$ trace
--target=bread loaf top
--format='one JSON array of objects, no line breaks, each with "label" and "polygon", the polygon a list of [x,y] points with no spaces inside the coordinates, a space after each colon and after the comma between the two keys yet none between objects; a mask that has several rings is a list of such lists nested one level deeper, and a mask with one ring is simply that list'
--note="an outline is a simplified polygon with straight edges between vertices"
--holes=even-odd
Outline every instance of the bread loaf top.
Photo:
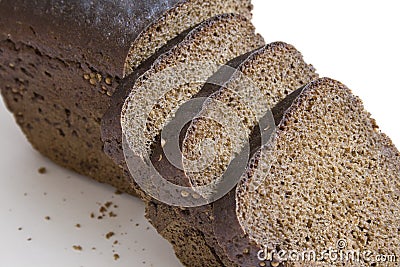
[{"label": "bread loaf top", "polygon": [[244,1],[234,0],[223,1],[207,0],[152,0],[140,1],[122,0],[118,1],[106,0],[93,1],[85,0],[73,0],[69,1],[57,0],[46,1],[34,0],[2,0],[0,4],[0,40],[10,39],[14,42],[27,43],[45,55],[57,58],[66,62],[86,63],[95,70],[120,78],[124,77],[124,68],[130,72],[169,40],[174,38],[180,33],[208,18],[223,13],[241,13],[250,19],[252,7],[249,0]]},{"label": "bread loaf top", "polygon": [[123,65],[131,43],[147,26],[182,0],[153,0],[139,1],[123,0],[119,1],[103,0],[96,1],[80,0],[63,1],[59,0],[44,1],[36,0],[5,0],[0,2],[0,25],[1,39],[11,38],[15,42],[29,43],[35,47],[40,47],[40,52],[68,61],[83,62],[87,61],[96,69],[107,69],[111,75],[122,77]]}]

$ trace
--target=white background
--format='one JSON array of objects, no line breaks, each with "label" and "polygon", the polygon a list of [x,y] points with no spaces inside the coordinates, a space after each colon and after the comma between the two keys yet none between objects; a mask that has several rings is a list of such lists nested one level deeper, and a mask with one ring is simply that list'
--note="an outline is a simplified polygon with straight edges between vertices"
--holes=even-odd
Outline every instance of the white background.
[{"label": "white background", "polygon": [[[143,205],[135,198],[125,195],[116,195],[111,187],[97,183],[54,165],[31,148],[14,122],[12,117],[1,102],[0,107],[0,237],[0,266],[94,266],[98,267],[115,266],[181,266],[174,256],[170,245],[160,237],[155,232],[143,218]],[[400,17],[396,1],[277,1],[255,0],[254,5],[254,23],[267,42],[284,41],[292,44],[303,53],[306,61],[313,64],[321,76],[327,76],[342,81],[364,100],[365,105],[377,121],[383,131],[400,147],[399,104],[400,39],[399,35]],[[110,200],[119,207],[112,209],[119,217],[100,220],[90,218],[90,212],[98,213],[99,204]],[[49,171],[44,175],[38,174],[37,169],[44,165]],[[117,234],[109,240],[103,236],[111,230]],[[72,245],[81,245],[84,251],[78,252],[72,249]],[[117,261],[113,260],[114,249],[122,257]],[[118,244],[113,246],[113,240],[119,240]],[[78,223],[82,225],[79,229],[74,226]],[[45,220],[45,216],[50,216],[50,220]]]}]

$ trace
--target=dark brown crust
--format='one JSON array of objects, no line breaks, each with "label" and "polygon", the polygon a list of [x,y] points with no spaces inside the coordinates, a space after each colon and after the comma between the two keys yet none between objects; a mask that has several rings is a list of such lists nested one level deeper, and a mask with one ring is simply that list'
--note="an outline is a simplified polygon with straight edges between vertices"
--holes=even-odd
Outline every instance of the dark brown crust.
[{"label": "dark brown crust", "polygon": [[72,0],[68,1],[56,0],[49,1],[31,0],[2,0],[0,4],[0,25],[1,39],[11,39],[15,42],[21,42],[28,43],[53,57],[57,57],[79,62],[86,62],[95,69],[102,70],[107,70],[111,76],[121,77],[126,57],[131,44],[141,32],[164,13],[184,0],[170,0],[166,1],[156,0],[136,1],[124,0],[120,1],[102,0],[95,1],[83,0]]}]

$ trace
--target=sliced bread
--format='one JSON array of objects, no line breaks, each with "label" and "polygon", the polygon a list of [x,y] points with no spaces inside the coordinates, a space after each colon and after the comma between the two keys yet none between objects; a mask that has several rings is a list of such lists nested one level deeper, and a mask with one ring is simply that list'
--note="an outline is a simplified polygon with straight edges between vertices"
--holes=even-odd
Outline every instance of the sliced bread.
[{"label": "sliced bread", "polygon": [[[189,266],[204,266],[192,264],[189,259],[195,256],[200,258],[203,253],[207,253],[208,257],[213,254],[215,264],[209,266],[253,266],[245,264],[257,262],[257,257],[250,262],[248,258],[244,257],[247,251],[257,253],[257,247],[249,247],[249,240],[243,231],[237,231],[236,227],[240,227],[237,219],[224,219],[227,212],[233,211],[228,203],[235,195],[233,190],[227,195],[213,204],[195,208],[184,208],[172,207],[154,200],[147,204],[147,217],[160,233],[173,244],[178,257]],[[313,67],[305,63],[301,55],[293,46],[283,43],[274,43],[251,52],[240,59],[240,63],[236,65],[237,71],[228,76],[208,98],[221,99],[226,105],[234,101],[239,103],[241,99],[236,96],[228,99],[220,97],[239,90],[238,85],[249,85],[248,81],[258,86],[258,90],[266,94],[270,92],[276,94],[275,98],[264,96],[264,102],[259,102],[258,110],[273,105],[298,88],[310,82],[318,77]],[[161,156],[162,160],[158,163],[157,159],[164,153],[159,145],[154,151],[152,159],[154,164],[159,164],[158,168],[167,179],[172,179],[177,176],[182,180],[188,181],[190,177],[187,173],[177,170]],[[203,240],[199,249],[198,245],[193,249],[187,249],[184,243],[193,244],[200,238]],[[197,131],[188,131],[185,137],[195,136],[202,140],[203,134],[201,127],[197,135],[193,133]],[[236,247],[235,239],[244,239],[248,241],[244,246]],[[219,131],[207,131],[212,135],[217,135]],[[189,236],[182,236],[181,232],[191,232]],[[221,205],[227,205],[227,208],[220,209]],[[240,117],[242,110],[237,110]],[[211,108],[205,104],[204,109]],[[206,84],[204,91],[210,86]],[[218,214],[214,214],[214,210],[218,210]],[[242,73],[247,79],[243,80]],[[238,105],[234,104],[234,111]],[[210,123],[204,127],[211,127]],[[249,124],[253,121],[249,119]],[[231,207],[235,207],[234,202]],[[217,228],[221,225],[222,229]]]},{"label": "sliced bread", "polygon": [[[381,133],[375,122],[365,110],[360,99],[341,83],[324,77],[295,91],[276,105],[272,110],[277,127],[275,138],[255,152],[237,188],[211,205],[197,208],[173,208],[155,201],[150,202],[147,207],[147,216],[160,233],[174,244],[178,257],[185,259],[193,255],[199,255],[199,247],[194,250],[185,250],[184,243],[202,244],[200,251],[212,251],[214,256],[213,266],[302,266],[353,265],[378,264],[377,255],[384,255],[389,259],[388,266],[395,266],[400,244],[397,233],[400,225],[400,154],[387,136]],[[329,251],[342,251],[349,258],[338,259],[320,256]],[[288,256],[291,251],[306,258],[292,258]],[[362,256],[352,259],[353,252]],[[163,220],[173,213],[173,219]],[[196,240],[201,237],[205,238],[201,243]],[[309,258],[313,252],[317,259]],[[191,234],[180,236],[186,232]]]},{"label": "sliced bread", "polygon": [[[159,81],[163,74],[177,67],[191,65],[205,77],[211,76],[218,66],[240,55],[263,45],[264,41],[260,35],[255,34],[253,25],[243,16],[232,14],[224,14],[212,18],[202,23],[189,32],[169,51],[161,55],[151,64],[144,71],[140,69],[126,78],[131,79],[131,83],[124,83],[124,87],[120,89],[121,96],[128,92],[129,98],[121,97],[119,103],[114,104],[103,121],[103,138],[106,153],[119,165],[127,167],[125,161],[122,145],[121,112],[123,112],[122,123],[126,135],[132,137],[129,141],[134,149],[140,148],[145,149],[150,149],[149,145],[153,142],[164,124],[179,104],[188,100],[200,90],[202,84],[195,82],[169,90],[167,83]],[[205,69],[203,64],[215,67]],[[123,103],[127,104],[122,110]],[[145,111],[150,108],[149,112]]]}]

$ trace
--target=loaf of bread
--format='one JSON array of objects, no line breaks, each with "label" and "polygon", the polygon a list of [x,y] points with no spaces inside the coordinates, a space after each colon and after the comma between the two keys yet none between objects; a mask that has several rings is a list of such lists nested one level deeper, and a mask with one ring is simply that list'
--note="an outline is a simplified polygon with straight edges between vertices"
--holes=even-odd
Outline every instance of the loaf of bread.
[{"label": "loaf of bread", "polygon": [[109,109],[115,92],[122,78],[181,32],[215,15],[225,13],[238,13],[247,18],[251,17],[251,1],[233,0],[221,1],[207,0],[131,1],[127,0],[119,1],[104,0],[94,1],[78,0],[68,1],[56,0],[52,1],[4,0],[0,2],[0,71],[1,93],[8,107],[14,114],[19,125],[33,146],[41,153],[57,163],[102,182],[108,183],[123,191],[135,194],[130,184],[128,175],[103,152],[104,145],[101,139],[101,122],[105,113]]},{"label": "loaf of bread", "polygon": [[[314,67],[304,62],[302,55],[291,45],[281,42],[266,45],[251,23],[251,0],[203,1],[199,0],[99,1],[75,0],[70,1],[4,0],[0,2],[0,79],[2,96],[29,140],[36,149],[60,165],[114,186],[122,191],[142,197],[146,205],[146,216],[160,234],[172,244],[178,257],[185,266],[289,266],[296,263],[277,257],[260,260],[259,251],[264,248],[288,251],[312,250],[318,253],[338,245],[338,240],[346,248],[383,254],[397,254],[400,250],[399,230],[400,226],[400,155],[388,137],[380,132],[375,122],[365,110],[360,99],[341,83],[327,78],[319,79]],[[168,183],[194,190],[195,194],[189,194],[185,191],[163,192],[171,197],[167,201],[145,189],[138,180],[152,180],[137,166],[130,166],[124,144],[139,158],[149,156],[149,162]],[[164,150],[165,144],[162,133],[180,118],[181,108],[196,99],[202,99],[200,108],[178,133],[180,166],[174,165]],[[171,199],[175,193],[206,201],[205,205],[179,205],[181,198]],[[244,160],[244,168],[236,173],[228,172],[237,158]],[[214,199],[210,195],[225,186],[225,181],[231,182],[225,193]],[[326,259],[314,265],[338,265]],[[171,76],[165,75],[170,70],[179,70]],[[193,71],[200,79],[191,80]]]}]

